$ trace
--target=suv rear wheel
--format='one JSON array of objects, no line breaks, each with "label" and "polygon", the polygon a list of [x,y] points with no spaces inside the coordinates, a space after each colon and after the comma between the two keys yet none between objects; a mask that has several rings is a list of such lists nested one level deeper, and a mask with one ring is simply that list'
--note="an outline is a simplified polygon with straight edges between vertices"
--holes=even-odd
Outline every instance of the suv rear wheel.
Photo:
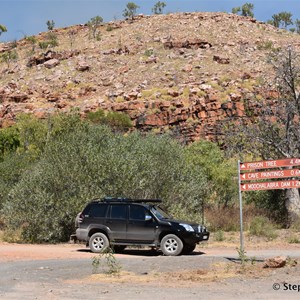
[{"label": "suv rear wheel", "polygon": [[96,253],[100,253],[106,250],[109,246],[109,241],[106,235],[102,233],[98,232],[97,232],[90,237],[89,242],[89,246],[92,252]]},{"label": "suv rear wheel", "polygon": [[167,234],[161,241],[161,247],[160,247],[163,253],[164,254],[168,256],[175,256],[180,255],[183,249],[183,243],[180,238],[173,234]]}]

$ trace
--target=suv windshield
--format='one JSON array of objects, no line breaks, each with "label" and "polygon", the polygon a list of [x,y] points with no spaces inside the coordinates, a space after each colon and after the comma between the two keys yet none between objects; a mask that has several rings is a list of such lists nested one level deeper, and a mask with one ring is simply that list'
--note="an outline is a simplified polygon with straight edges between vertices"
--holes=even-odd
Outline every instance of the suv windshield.
[{"label": "suv windshield", "polygon": [[171,217],[163,210],[159,207],[155,206],[153,206],[151,210],[154,215],[159,219],[161,220],[162,219],[170,219]]}]

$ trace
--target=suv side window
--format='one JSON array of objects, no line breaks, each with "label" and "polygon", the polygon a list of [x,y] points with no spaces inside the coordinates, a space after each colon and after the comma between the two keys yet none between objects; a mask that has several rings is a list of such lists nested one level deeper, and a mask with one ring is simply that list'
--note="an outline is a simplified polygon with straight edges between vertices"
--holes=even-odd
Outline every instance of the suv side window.
[{"label": "suv side window", "polygon": [[103,204],[95,203],[93,204],[92,204],[90,208],[89,213],[88,213],[90,217],[101,218],[105,217],[108,205],[107,204]]},{"label": "suv side window", "polygon": [[132,220],[141,220],[145,221],[145,218],[146,210],[143,206],[135,205],[131,205],[130,208],[130,217],[128,217]]},{"label": "suv side window", "polygon": [[121,205],[115,204],[117,205],[111,205],[111,209],[110,216],[111,219],[126,219],[127,217],[127,205]]}]

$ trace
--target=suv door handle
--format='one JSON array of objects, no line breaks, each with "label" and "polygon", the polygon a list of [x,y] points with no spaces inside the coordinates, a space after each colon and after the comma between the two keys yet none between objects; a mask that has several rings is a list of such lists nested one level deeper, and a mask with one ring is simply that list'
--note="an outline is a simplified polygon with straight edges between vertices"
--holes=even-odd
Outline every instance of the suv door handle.
[{"label": "suv door handle", "polygon": [[110,221],[106,221],[107,224],[112,224],[114,222]]}]

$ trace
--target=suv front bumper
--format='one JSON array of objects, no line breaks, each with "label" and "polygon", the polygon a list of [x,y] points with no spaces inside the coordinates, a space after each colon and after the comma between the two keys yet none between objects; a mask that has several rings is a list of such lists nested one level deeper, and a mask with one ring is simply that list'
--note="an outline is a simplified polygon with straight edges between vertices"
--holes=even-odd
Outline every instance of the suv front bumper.
[{"label": "suv front bumper", "polygon": [[193,232],[181,231],[178,235],[183,241],[186,244],[194,244],[198,243],[202,241],[208,241],[209,239],[210,233],[208,232]]}]

